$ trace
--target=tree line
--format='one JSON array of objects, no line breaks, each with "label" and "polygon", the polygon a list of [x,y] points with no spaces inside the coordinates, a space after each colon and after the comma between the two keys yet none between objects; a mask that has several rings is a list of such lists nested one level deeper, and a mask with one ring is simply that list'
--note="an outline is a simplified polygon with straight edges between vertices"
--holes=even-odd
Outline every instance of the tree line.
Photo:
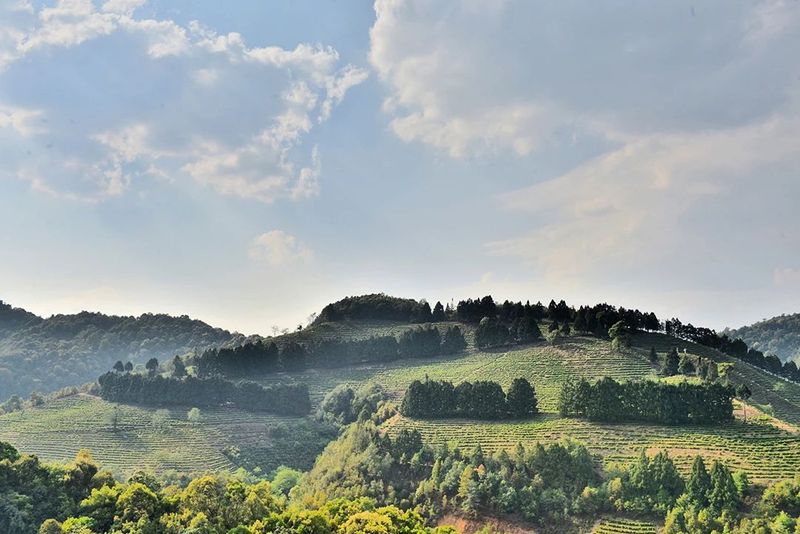
[{"label": "tree line", "polygon": [[585,379],[564,382],[559,395],[559,411],[562,416],[585,418],[593,421],[612,422],[624,422],[631,421],[664,424],[710,424],[733,421],[734,388],[717,383],[692,384],[685,382],[675,385],[652,381],[635,381],[620,383],[608,376],[592,384]]},{"label": "tree line", "polygon": [[206,349],[195,361],[197,371],[200,376],[222,375],[237,376],[304,369],[308,367],[335,367],[354,363],[387,361],[409,357],[432,357],[461,352],[466,348],[466,341],[460,328],[456,325],[440,329],[432,325],[421,325],[404,331],[400,336],[376,336],[360,340],[349,340],[333,339],[305,345],[290,341],[279,347],[274,341],[260,340],[231,348]]},{"label": "tree line", "polygon": [[792,381],[800,383],[800,371],[794,361],[782,362],[776,355],[766,355],[761,351],[751,348],[740,338],[732,339],[726,334],[718,334],[715,330],[703,327],[696,327],[691,324],[684,324],[678,319],[674,318],[665,322],[665,333],[712,348],[764,370]]},{"label": "tree line", "polygon": [[534,388],[525,378],[514,379],[506,395],[498,382],[488,381],[462,382],[456,385],[448,381],[428,380],[423,381],[416,380],[410,384],[405,393],[399,410],[404,416],[419,418],[467,418],[493,420],[512,418],[517,419],[530,418],[538,413],[538,404]]},{"label": "tree line", "polygon": [[305,415],[310,412],[311,406],[307,385],[303,384],[281,384],[265,386],[245,381],[237,383],[217,377],[197,377],[189,376],[182,379],[158,375],[122,374],[110,372],[99,377],[100,397],[110,402],[164,406],[178,405],[189,406],[218,406],[231,404],[241,409],[251,411],[261,411],[285,415]]}]

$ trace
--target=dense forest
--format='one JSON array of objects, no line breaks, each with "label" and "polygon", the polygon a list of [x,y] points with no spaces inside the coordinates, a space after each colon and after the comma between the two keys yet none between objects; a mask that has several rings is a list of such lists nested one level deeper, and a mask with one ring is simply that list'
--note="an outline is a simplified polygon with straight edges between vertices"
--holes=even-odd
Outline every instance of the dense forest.
[{"label": "dense forest", "polygon": [[538,404],[534,388],[525,378],[516,378],[512,383],[507,394],[497,382],[490,381],[462,382],[455,386],[450,381],[415,380],[407,388],[400,407],[400,412],[407,417],[426,418],[470,418],[492,420],[530,418],[538,413]]},{"label": "dense forest", "polygon": [[232,405],[245,410],[267,412],[288,415],[307,415],[311,408],[307,384],[284,384],[265,386],[245,381],[237,383],[216,377],[201,378],[190,376],[180,378],[157,375],[151,376],[129,373],[109,372],[99,377],[100,395],[103,399],[113,402],[160,406],[215,406]]},{"label": "dense forest", "polygon": [[110,368],[115,361],[121,359],[143,364],[152,357],[165,358],[196,349],[219,345],[232,340],[232,334],[186,316],[176,317],[160,314],[145,314],[138,317],[111,316],[98,313],[83,312],[75,315],[56,315],[45,319],[0,301],[0,400],[15,394],[27,396],[33,391],[46,392],[91,381]]},{"label": "dense forest", "polygon": [[776,355],[784,362],[793,361],[800,366],[800,313],[779,316],[736,329],[724,331],[732,338],[740,338],[750,346],[759,351]]},{"label": "dense forest", "polygon": [[676,385],[652,381],[632,381],[620,383],[607,377],[592,384],[585,380],[566,382],[562,387],[559,398],[559,410],[562,416],[581,417],[596,421],[609,422],[644,422],[662,424],[711,424],[733,421],[733,400],[735,393],[732,387],[716,383],[692,384],[684,381]]},{"label": "dense forest", "polygon": [[273,340],[261,339],[245,343],[236,347],[208,349],[197,357],[195,362],[198,373],[202,376],[217,374],[237,376],[258,373],[299,370],[311,367],[335,367],[366,362],[384,362],[406,357],[432,357],[458,353],[465,350],[467,343],[459,326],[449,326],[441,329],[429,324],[407,329],[398,337],[388,335],[355,340],[324,339],[315,343],[303,344],[291,341],[280,346]]}]

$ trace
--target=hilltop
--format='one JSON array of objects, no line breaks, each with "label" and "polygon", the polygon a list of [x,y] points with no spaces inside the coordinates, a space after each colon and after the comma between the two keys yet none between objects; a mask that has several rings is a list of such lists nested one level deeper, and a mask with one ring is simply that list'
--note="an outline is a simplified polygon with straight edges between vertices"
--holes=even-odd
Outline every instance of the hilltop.
[{"label": "hilltop", "polygon": [[231,333],[185,316],[175,317],[163,314],[145,314],[138,316],[116,316],[89,312],[67,315],[60,314],[45,318],[0,301],[0,400],[4,400],[14,394],[26,396],[33,391],[44,393],[94,380],[118,360],[141,364],[151,357],[163,359],[198,348],[218,345],[235,339]]},{"label": "hilltop", "polygon": [[[417,429],[430,444],[448,440],[468,449],[478,444],[488,451],[511,448],[516,445],[570,438],[584,442],[603,464],[631,463],[642,448],[669,450],[683,471],[694,454],[725,459],[757,481],[782,480],[800,469],[800,386],[710,347],[659,332],[642,330],[631,335],[629,347],[616,348],[609,338],[563,328],[575,324],[586,330],[585,309],[569,311],[565,306],[527,305],[531,313],[545,313],[538,321],[544,337],[525,343],[480,347],[478,331],[486,325],[467,320],[481,314],[480,299],[448,313],[445,321],[429,323],[441,332],[459,325],[467,342],[466,351],[434,357],[413,353],[387,360],[353,359],[311,363],[305,369],[282,369],[243,377],[265,386],[289,383],[306,384],[315,409],[306,417],[254,413],[227,406],[200,409],[200,418],[189,417],[189,406],[159,407],[120,405],[117,420],[112,424],[114,405],[93,394],[71,395],[0,417],[0,438],[47,459],[67,460],[81,448],[90,448],[99,462],[119,473],[129,473],[139,465],[155,471],[199,472],[211,467],[228,471],[241,467],[268,472],[282,464],[307,470],[336,433],[336,428],[314,416],[316,407],[336,388],[378,384],[396,406],[411,381],[428,378],[458,382],[466,380],[495,380],[505,388],[517,377],[527,378],[535,388],[542,414],[529,422],[452,420],[444,421],[413,420],[396,415],[382,423],[382,431],[393,436],[405,429]],[[608,424],[564,418],[557,414],[561,384],[570,379],[660,380],[660,363],[651,361],[652,348],[661,362],[674,347],[687,359],[714,361],[724,380],[746,384],[753,392],[746,405],[737,400],[736,422],[723,426],[674,427],[654,424]],[[269,339],[253,338],[226,341],[226,347],[254,344],[254,351],[263,350],[267,341],[286,348],[295,344],[310,347],[390,337],[398,339],[423,327],[407,320],[346,319],[330,322],[318,321],[303,330]],[[498,318],[512,309],[524,309],[512,304],[495,306]],[[562,320],[556,336],[551,316]],[[676,375],[668,380],[698,380]],[[635,311],[623,310],[625,316],[636,317]],[[621,314],[615,308],[610,321]]]},{"label": "hilltop", "polygon": [[749,345],[766,353],[774,354],[784,361],[794,361],[800,365],[800,313],[788,315],[781,315],[746,326],[731,330],[726,330],[731,337],[740,337]]}]

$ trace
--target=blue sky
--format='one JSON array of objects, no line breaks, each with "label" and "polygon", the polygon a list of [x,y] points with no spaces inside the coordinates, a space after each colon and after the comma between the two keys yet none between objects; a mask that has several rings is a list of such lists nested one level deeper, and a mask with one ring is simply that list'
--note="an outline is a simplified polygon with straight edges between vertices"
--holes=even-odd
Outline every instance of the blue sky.
[{"label": "blue sky", "polygon": [[669,3],[404,0],[241,1],[71,0],[42,2],[10,0],[0,12],[0,298],[44,315],[88,309],[123,314],[157,311],[190,315],[246,334],[295,325],[325,304],[346,295],[377,291],[435,301],[483,295],[535,301],[562,297],[575,304],[603,301],[639,307],[713,327],[735,326],[796,309],[800,293],[800,63],[800,4],[794,1]]}]

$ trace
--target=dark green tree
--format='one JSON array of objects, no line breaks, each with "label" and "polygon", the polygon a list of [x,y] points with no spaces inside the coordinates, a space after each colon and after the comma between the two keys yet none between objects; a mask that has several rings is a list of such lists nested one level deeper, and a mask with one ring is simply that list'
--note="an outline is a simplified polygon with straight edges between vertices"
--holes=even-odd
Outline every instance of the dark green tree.
[{"label": "dark green tree", "polygon": [[507,394],[507,404],[510,417],[517,419],[522,419],[538,414],[538,404],[534,388],[526,378],[515,378],[512,382]]},{"label": "dark green tree", "polygon": [[124,370],[124,364],[120,361],[118,361],[114,364],[113,369],[113,370],[119,373],[122,373]]},{"label": "dark green tree", "polygon": [[159,367],[159,363],[157,359],[158,358],[150,358],[146,363],[145,367],[148,371],[151,376],[156,374],[157,371]]},{"label": "dark green tree", "polygon": [[708,506],[708,496],[711,489],[711,480],[706,468],[702,457],[697,455],[692,465],[692,470],[688,480],[686,490],[690,503],[702,508]]},{"label": "dark green tree", "polygon": [[680,359],[678,353],[677,348],[674,347],[667,353],[662,370],[662,374],[665,376],[673,376],[679,373]]},{"label": "dark green tree", "polygon": [[176,355],[173,359],[173,377],[177,378],[181,378],[186,377],[187,373],[185,365],[180,357],[181,356]]}]

